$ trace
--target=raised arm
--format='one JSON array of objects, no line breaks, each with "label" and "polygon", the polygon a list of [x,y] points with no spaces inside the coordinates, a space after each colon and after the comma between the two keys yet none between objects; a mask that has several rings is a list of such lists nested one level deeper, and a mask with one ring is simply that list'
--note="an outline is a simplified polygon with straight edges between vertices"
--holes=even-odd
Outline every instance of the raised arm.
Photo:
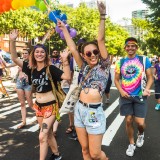
[{"label": "raised arm", "polygon": [[75,60],[79,67],[80,69],[81,67],[83,62],[81,57],[79,53],[78,52],[76,45],[72,39],[64,23],[58,19],[57,22],[58,27],[62,30],[66,41],[67,45],[69,48],[69,49],[73,56]]},{"label": "raised arm", "polygon": [[100,22],[99,26],[98,37],[97,39],[100,52],[102,57],[105,59],[108,57],[108,53],[105,46],[105,21],[106,17],[105,19],[106,11],[106,7],[104,3],[102,2],[98,2],[97,0],[97,4],[100,15]]},{"label": "raised arm", "polygon": [[68,49],[65,49],[64,51],[60,53],[61,59],[62,59],[63,67],[63,72],[64,72],[61,77],[62,79],[67,80],[71,80],[71,76],[70,65],[68,59],[69,53]]},{"label": "raised arm", "polygon": [[16,63],[19,67],[23,67],[23,60],[19,59],[16,51],[16,47],[15,42],[16,44],[16,39],[18,36],[18,30],[15,29],[11,31],[10,34],[10,47],[11,57],[14,63]]}]

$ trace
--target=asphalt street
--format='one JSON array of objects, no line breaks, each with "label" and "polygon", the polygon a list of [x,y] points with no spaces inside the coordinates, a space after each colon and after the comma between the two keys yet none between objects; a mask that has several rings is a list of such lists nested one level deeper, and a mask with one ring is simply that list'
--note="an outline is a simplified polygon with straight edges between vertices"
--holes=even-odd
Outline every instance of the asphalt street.
[{"label": "asphalt street", "polygon": [[[148,99],[148,113],[146,119],[146,123],[145,140],[143,148],[136,148],[135,155],[132,157],[127,157],[125,153],[128,146],[128,139],[126,135],[125,128],[124,117],[119,115],[118,98],[119,94],[116,88],[112,86],[111,91],[110,103],[104,105],[104,109],[107,120],[107,126],[106,131],[103,138],[102,147],[103,151],[107,154],[110,160],[160,160],[160,122],[160,111],[155,111],[154,106],[155,108],[156,103],[153,93]],[[20,105],[16,93],[14,89],[14,84],[9,81],[5,81],[4,84],[10,96],[10,101],[8,98],[0,99],[0,160],[38,160],[39,158],[38,126],[36,120],[34,112],[29,108],[27,108],[27,126],[23,129],[17,129],[17,125],[21,123],[21,118]],[[57,138],[58,143],[60,152],[63,156],[63,160],[83,160],[82,156],[81,149],[79,142],[69,139],[69,135],[66,134],[65,131],[69,123],[67,114],[62,117],[62,121],[58,129]],[[48,158],[52,152],[49,149]],[[135,133],[135,137],[136,139],[137,129]]]}]

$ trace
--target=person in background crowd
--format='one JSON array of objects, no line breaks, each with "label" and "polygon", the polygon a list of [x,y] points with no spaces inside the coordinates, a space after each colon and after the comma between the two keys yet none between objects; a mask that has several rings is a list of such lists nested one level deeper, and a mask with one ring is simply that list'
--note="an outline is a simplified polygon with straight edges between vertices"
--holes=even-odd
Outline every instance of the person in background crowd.
[{"label": "person in background crowd", "polygon": [[7,94],[7,92],[2,82],[3,70],[6,66],[6,63],[1,54],[0,52],[0,92],[2,92],[2,97],[0,98],[5,98],[6,94]]},{"label": "person in background crowd", "polygon": [[112,83],[111,74],[109,70],[109,75],[107,85],[105,91],[106,99],[105,103],[109,103],[110,97],[110,90]]},{"label": "person in background crowd", "polygon": [[[72,57],[70,62],[70,66],[72,73],[72,81],[71,85],[78,85],[80,82],[81,76],[82,78],[82,73],[77,64],[74,58],[75,57]],[[72,112],[68,114],[69,118],[69,124],[70,124],[66,131],[67,135],[68,134],[72,133],[71,134],[69,137],[69,139],[76,140],[78,140],[77,134],[75,129],[74,122],[74,112]],[[87,41],[83,38],[80,38],[77,42],[77,49],[80,55],[82,56],[81,49],[82,45]]]},{"label": "person in background crowd", "polygon": [[71,79],[69,63],[67,58],[69,54],[66,50],[61,55],[63,66],[63,71],[59,69],[53,65],[51,65],[50,58],[46,48],[43,44],[37,44],[33,49],[30,55],[29,63],[22,60],[18,58],[16,51],[15,41],[18,36],[18,30],[13,30],[10,34],[10,48],[12,60],[20,67],[21,67],[23,72],[28,76],[28,80],[29,84],[31,84],[35,87],[36,95],[36,100],[33,106],[33,107],[36,112],[37,119],[40,127],[39,137],[40,149],[40,155],[39,160],[46,160],[47,155],[48,151],[48,144],[52,150],[52,154],[49,160],[58,160],[62,159],[62,157],[58,149],[57,143],[55,137],[54,137],[52,128],[56,118],[59,114],[59,110],[57,101],[56,100],[55,96],[52,91],[52,86],[47,74],[47,69],[48,69],[52,76],[53,81],[55,84],[55,88],[57,85],[57,81],[61,81],[63,79],[69,80]]},{"label": "person in background crowd", "polygon": [[[24,128],[26,125],[26,116],[27,114],[25,101],[26,99],[28,104],[31,108],[33,107],[32,96],[32,88],[28,81],[28,77],[23,71],[22,73],[22,68],[19,67],[18,69],[18,73],[16,81],[16,89],[19,101],[20,101],[21,107],[22,123],[22,124],[17,127],[19,129]],[[28,62],[29,60],[29,53],[27,49],[23,49],[22,56],[23,61]]]},{"label": "person in background crowd", "polygon": [[80,55],[74,42],[70,36],[67,29],[65,25],[62,21],[58,20],[57,26],[63,31],[65,39],[69,48],[79,67],[82,71],[82,88],[78,102],[76,104],[74,112],[74,123],[80,144],[81,144],[83,157],[86,160],[98,159],[101,160],[108,160],[105,154],[101,149],[102,139],[104,133],[106,129],[106,120],[102,106],[103,106],[102,99],[107,83],[108,76],[108,72],[105,70],[109,70],[110,64],[108,56],[108,52],[106,51],[105,42],[105,23],[106,7],[103,2],[97,2],[100,15],[100,20],[98,36],[97,40],[98,44],[95,41],[84,43],[81,50],[83,58]]},{"label": "person in background crowd", "polygon": [[160,54],[158,57],[158,62],[154,65],[154,69],[153,74],[154,78],[155,92],[155,98],[157,101],[157,103],[155,107],[155,110],[160,110]]},{"label": "person in background crowd", "polygon": [[53,49],[51,53],[51,60],[52,64],[58,68],[62,67],[61,66],[61,63],[59,51],[58,51],[55,49]]},{"label": "person in background crowd", "polygon": [[[120,110],[120,114],[125,117],[126,127],[126,131],[129,139],[129,143],[128,148],[126,151],[126,155],[129,156],[133,156],[135,151],[136,147],[142,147],[144,142],[144,130],[146,125],[145,124],[145,119],[147,112],[147,96],[150,96],[150,89],[153,82],[153,80],[151,68],[151,63],[147,57],[141,57],[136,54],[138,47],[137,41],[134,37],[130,37],[125,40],[125,44],[124,48],[127,53],[127,57],[123,58],[116,62],[115,69],[115,76],[114,81],[116,86],[120,93],[119,104]],[[142,74],[143,70],[146,74],[147,78],[147,83],[144,92],[142,92],[141,82],[142,78]],[[135,122],[138,130],[137,137],[136,145],[135,146],[134,133],[134,127],[133,122]],[[144,67],[143,62],[143,58],[146,58],[145,69],[144,71]]]}]

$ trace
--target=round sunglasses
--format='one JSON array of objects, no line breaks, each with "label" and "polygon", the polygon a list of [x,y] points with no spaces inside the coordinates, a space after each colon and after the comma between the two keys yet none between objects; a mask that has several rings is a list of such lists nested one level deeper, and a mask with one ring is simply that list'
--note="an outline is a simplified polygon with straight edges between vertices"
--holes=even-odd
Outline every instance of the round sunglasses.
[{"label": "round sunglasses", "polygon": [[95,55],[98,55],[100,53],[98,49],[94,49],[93,51],[88,51],[84,54],[88,57],[91,57],[92,53]]}]

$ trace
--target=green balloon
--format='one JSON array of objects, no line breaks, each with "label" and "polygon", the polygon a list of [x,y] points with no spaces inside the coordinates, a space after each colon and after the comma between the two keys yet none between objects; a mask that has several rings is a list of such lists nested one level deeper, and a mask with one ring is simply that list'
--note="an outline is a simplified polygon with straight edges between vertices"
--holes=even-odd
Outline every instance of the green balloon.
[{"label": "green balloon", "polygon": [[42,12],[43,10],[43,12],[47,10],[47,8],[44,2],[42,0],[39,4],[39,7],[38,7]]},{"label": "green balloon", "polygon": [[39,7],[40,0],[36,0],[35,5],[38,9]]}]

